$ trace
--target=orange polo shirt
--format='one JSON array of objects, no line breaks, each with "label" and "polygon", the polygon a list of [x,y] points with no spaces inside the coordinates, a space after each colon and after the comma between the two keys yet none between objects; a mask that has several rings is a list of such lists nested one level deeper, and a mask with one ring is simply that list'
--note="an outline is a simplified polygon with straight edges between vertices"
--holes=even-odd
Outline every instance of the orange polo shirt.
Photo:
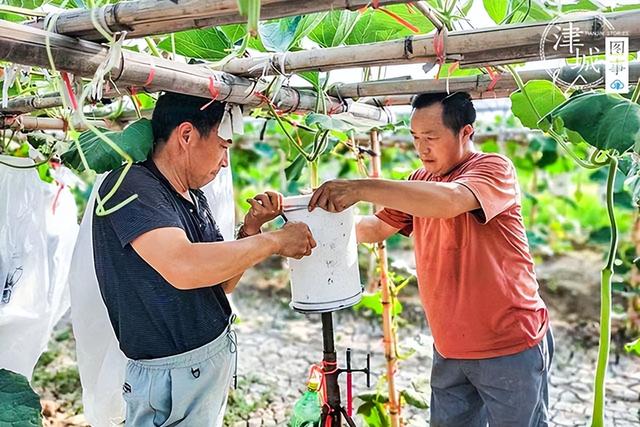
[{"label": "orange polo shirt", "polygon": [[418,283],[421,298],[437,351],[446,358],[465,359],[480,359],[514,354],[536,345],[545,335],[548,325],[548,312],[540,296],[521,213],[520,193],[513,164],[504,156],[494,154],[474,153],[445,176],[435,176],[421,169],[410,175],[409,180],[436,182],[454,182],[465,186],[475,195],[481,206],[478,210],[447,219],[417,217],[391,209],[384,209],[376,214],[380,219],[414,239]]}]

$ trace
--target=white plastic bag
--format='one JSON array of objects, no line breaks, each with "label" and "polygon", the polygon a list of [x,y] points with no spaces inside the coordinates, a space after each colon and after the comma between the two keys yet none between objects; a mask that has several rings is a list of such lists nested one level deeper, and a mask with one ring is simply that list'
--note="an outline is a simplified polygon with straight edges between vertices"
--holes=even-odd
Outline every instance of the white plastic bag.
[{"label": "white plastic bag", "polygon": [[[42,182],[34,168],[18,169],[0,165],[0,343],[0,368],[8,369],[30,378],[39,357],[46,348],[52,329],[69,307],[68,270],[78,230],[76,204],[68,188]],[[31,159],[0,156],[3,162],[21,166],[34,165]]]},{"label": "white plastic bag", "polygon": [[[106,427],[121,424],[124,420],[124,404],[122,396],[126,358],[119,348],[118,342],[109,319],[107,311],[101,296],[95,272],[92,243],[92,214],[95,202],[95,193],[105,177],[101,176],[97,178],[80,227],[80,232],[74,252],[70,277],[72,316],[78,365],[83,391],[83,402],[86,420],[94,427]],[[232,179],[230,167],[221,170],[215,180],[203,188],[214,217],[226,241],[232,239],[235,221]]]}]

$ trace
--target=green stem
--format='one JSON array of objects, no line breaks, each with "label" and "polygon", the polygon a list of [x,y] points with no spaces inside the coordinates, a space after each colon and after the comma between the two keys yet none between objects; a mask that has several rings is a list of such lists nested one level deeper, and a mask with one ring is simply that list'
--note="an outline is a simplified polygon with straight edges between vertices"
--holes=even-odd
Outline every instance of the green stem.
[{"label": "green stem", "polygon": [[618,231],[614,211],[614,202],[613,198],[615,177],[617,171],[618,159],[612,155],[609,162],[609,171],[607,183],[607,210],[610,223],[611,235],[610,246],[606,264],[601,273],[601,296],[600,329],[599,348],[594,390],[594,397],[593,414],[591,422],[591,427],[604,427],[605,423],[604,415],[606,372],[608,363],[611,334],[611,283],[614,272],[614,263],[617,251],[618,239]]},{"label": "green stem", "polygon": [[7,5],[0,5],[0,12],[32,17],[46,17],[47,13],[45,12],[32,10],[30,9],[13,6]]},{"label": "green stem", "polygon": [[292,136],[288,132],[282,120],[279,116],[270,102],[265,103],[283,132],[290,142],[300,153],[307,161],[311,161],[310,155],[305,151],[303,146],[299,144],[297,140]]},{"label": "green stem", "polygon": [[448,8],[445,3],[445,9],[446,7],[444,14],[448,17],[451,15],[457,4],[457,0],[453,0]]},{"label": "green stem", "polygon": [[310,165],[310,184],[313,189],[317,188],[319,186],[319,182],[318,163],[319,163],[318,159],[315,160],[310,162],[309,167]]},{"label": "green stem", "polygon": [[531,98],[525,88],[524,82],[523,81],[515,69],[511,66],[507,64],[507,68],[512,75],[520,91],[522,92],[536,116],[538,122],[542,118],[540,114],[537,110]]},{"label": "green stem", "polygon": [[172,52],[172,57],[170,58],[174,61],[175,61],[177,57],[176,48],[175,37],[175,33],[171,33],[170,36]]},{"label": "green stem", "polygon": [[29,169],[38,168],[38,167],[48,163],[52,158],[54,154],[53,150],[52,152],[47,158],[47,159],[37,163],[35,163],[32,165],[17,165],[9,163],[2,161],[0,161],[0,165],[3,165],[11,168],[18,169]]},{"label": "green stem", "polygon": [[637,103],[640,97],[640,80],[639,80],[636,85],[636,86],[632,95],[631,101],[635,103]]},{"label": "green stem", "polygon": [[[604,151],[599,149],[595,149],[592,153],[589,160],[590,163],[597,166],[604,166],[608,164],[609,164],[609,158],[608,154]],[[603,157],[602,159],[600,158]]]},{"label": "green stem", "polygon": [[559,144],[572,159],[582,167],[586,169],[598,169],[603,165],[598,165],[586,162],[577,156],[571,149],[565,141],[564,138],[552,129],[549,129],[547,133]]},{"label": "green stem", "polygon": [[146,43],[153,55],[157,57],[161,57],[161,55],[157,48],[156,44],[155,43],[151,37],[144,37],[144,39]]}]

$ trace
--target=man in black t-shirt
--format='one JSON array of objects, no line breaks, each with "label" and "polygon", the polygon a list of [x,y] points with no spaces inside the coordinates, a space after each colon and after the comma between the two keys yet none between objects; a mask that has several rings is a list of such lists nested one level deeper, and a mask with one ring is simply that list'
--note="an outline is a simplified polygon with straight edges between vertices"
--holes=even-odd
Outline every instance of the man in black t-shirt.
[{"label": "man in black t-shirt", "polygon": [[107,200],[106,209],[120,207],[106,216],[93,214],[93,247],[96,273],[101,293],[121,349],[128,359],[123,395],[127,405],[126,426],[167,425],[204,426],[221,425],[233,366],[233,357],[236,347],[230,328],[232,314],[226,295],[234,289],[244,271],[274,254],[296,258],[310,254],[315,242],[307,226],[300,223],[287,223],[281,230],[261,233],[261,226],[279,215],[282,209],[282,195],[272,192],[258,195],[250,201],[252,206],[235,241],[224,242],[201,188],[215,178],[220,169],[228,165],[228,149],[232,141],[221,138],[217,132],[225,110],[223,103],[181,94],[166,93],[158,99],[152,120],[154,147],[152,156],[145,162],[132,166],[118,187],[123,168],[110,172],[99,188],[100,197],[104,200],[116,185],[118,190]]}]

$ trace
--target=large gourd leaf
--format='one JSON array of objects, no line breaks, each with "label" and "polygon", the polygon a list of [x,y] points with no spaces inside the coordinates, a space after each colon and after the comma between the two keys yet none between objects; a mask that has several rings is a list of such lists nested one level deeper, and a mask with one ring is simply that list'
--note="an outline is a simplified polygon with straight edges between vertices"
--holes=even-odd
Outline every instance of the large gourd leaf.
[{"label": "large gourd leaf", "polygon": [[[198,29],[179,32],[174,35],[175,41],[176,53],[189,58],[194,58],[215,61],[219,60],[227,56],[232,48],[233,44],[225,32],[217,28],[208,28],[206,29]],[[159,48],[168,52],[172,52],[172,44],[170,38],[164,38],[158,45]]]},{"label": "large gourd leaf", "polygon": [[39,397],[32,389],[24,376],[4,369],[0,369],[0,425],[4,426],[37,427],[42,425],[41,414],[41,407]]},{"label": "large gourd leaf", "polygon": [[297,45],[301,39],[305,37],[317,27],[322,21],[327,13],[319,13],[278,19],[260,24],[259,31],[262,42],[266,49],[270,51],[283,52],[289,51]]},{"label": "large gourd leaf", "polygon": [[[417,34],[390,16],[379,10],[370,9],[364,12],[345,41],[346,44],[352,45],[377,42],[397,39]],[[415,11],[411,12],[406,5],[392,5],[385,8],[411,24],[419,30],[419,34],[424,34],[430,32],[434,28],[430,21],[422,14]]]},{"label": "large gourd leaf", "polygon": [[[133,123],[121,132],[99,129],[114,143],[130,155],[135,162],[147,160],[153,145],[153,135],[150,121],[143,118]],[[91,131],[85,131],[80,136],[78,142],[82,148],[89,166],[93,170],[98,173],[106,172],[117,168],[123,164],[123,158],[95,134]],[[84,171],[84,166],[74,143],[69,150],[62,155],[62,161],[68,166],[80,172]]]},{"label": "large gourd leaf", "polygon": [[640,106],[619,95],[599,92],[591,92],[574,96],[548,114],[547,118],[556,126],[576,132],[591,146],[604,150],[616,150],[621,154],[634,147],[635,151],[640,151]]},{"label": "large gourd leaf", "polygon": [[506,16],[510,8],[511,0],[483,0],[483,4],[485,9],[487,13],[493,21],[497,24],[501,23]]},{"label": "large gourd leaf", "polygon": [[531,129],[548,129],[548,123],[542,122],[538,123],[538,117],[544,117],[555,108],[565,102],[566,98],[563,92],[550,81],[542,80],[531,80],[526,83],[524,87],[532,102],[539,116],[534,111],[523,93],[519,90],[513,93],[510,97],[512,105],[511,109],[514,115],[519,118],[523,125]]},{"label": "large gourd leaf", "polygon": [[310,39],[325,48],[338,46],[343,44],[357,23],[362,14],[347,10],[334,10],[327,15],[323,20],[309,35]]}]

